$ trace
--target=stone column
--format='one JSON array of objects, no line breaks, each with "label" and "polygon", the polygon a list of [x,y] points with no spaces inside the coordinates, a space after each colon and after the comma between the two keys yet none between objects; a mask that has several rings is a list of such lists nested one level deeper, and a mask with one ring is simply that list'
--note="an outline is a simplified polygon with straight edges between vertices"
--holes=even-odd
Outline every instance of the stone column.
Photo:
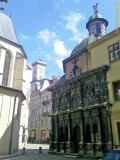
[{"label": "stone column", "polygon": [[101,115],[97,116],[96,116],[98,123],[98,143],[100,143],[101,145],[102,142],[101,129],[100,116]]},{"label": "stone column", "polygon": [[91,141],[88,147],[88,149],[89,151],[88,150],[89,155],[93,155],[94,154],[93,149],[94,142],[93,131],[93,125],[92,118],[91,114],[89,118],[90,124],[90,129],[91,137]]},{"label": "stone column", "polygon": [[63,131],[64,143],[63,144],[64,152],[66,151],[66,147],[65,144],[66,146],[65,139],[65,117],[64,116],[66,115],[63,115]]},{"label": "stone column", "polygon": [[95,154],[98,156],[102,156],[102,142],[101,129],[100,115],[100,112],[98,117],[98,115],[96,116],[97,120],[98,124],[97,122],[98,126],[98,136],[97,143],[95,149]]},{"label": "stone column", "polygon": [[79,124],[80,128],[80,137],[79,150],[79,154],[84,155],[84,132],[83,127],[84,123],[83,118],[83,114],[81,110],[80,115],[80,126]]},{"label": "stone column", "polygon": [[70,148],[66,151],[69,153],[72,153],[73,151],[73,144],[71,140],[71,131],[72,133],[71,124],[72,126],[71,121],[71,116],[72,115],[68,114],[68,148]]},{"label": "stone column", "polygon": [[53,151],[54,149],[54,120],[52,116],[51,119],[51,133],[50,142],[50,146],[49,151]]},{"label": "stone column", "polygon": [[104,128],[105,134],[105,138],[106,138],[104,143],[103,144],[103,148],[105,153],[109,153],[112,148],[113,145],[112,138],[111,123],[110,115],[109,111],[105,110],[104,112],[103,119]]},{"label": "stone column", "polygon": [[111,116],[109,112],[106,116],[107,116],[108,122],[109,136],[109,142],[107,146],[107,151],[110,152],[112,150],[113,144],[112,131],[111,120]]},{"label": "stone column", "polygon": [[56,147],[58,153],[59,151],[59,123],[58,116],[57,114],[56,121],[56,145],[57,149]]},{"label": "stone column", "polygon": [[58,150],[58,116],[54,116],[54,151],[57,152]]}]

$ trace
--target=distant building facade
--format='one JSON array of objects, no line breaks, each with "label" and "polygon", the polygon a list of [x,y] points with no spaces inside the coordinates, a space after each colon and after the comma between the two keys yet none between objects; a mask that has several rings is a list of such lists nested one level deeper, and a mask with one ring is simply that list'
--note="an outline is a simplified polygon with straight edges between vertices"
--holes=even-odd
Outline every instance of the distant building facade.
[{"label": "distant building facade", "polygon": [[18,147],[22,142],[23,136],[23,132],[24,132],[24,137],[27,136],[27,131],[26,134],[24,130],[28,127],[28,102],[29,100],[30,82],[32,74],[31,69],[27,64],[27,58],[23,48],[19,43],[16,36],[12,22],[11,18],[1,13],[0,14],[0,154],[9,154],[13,152],[17,151]]},{"label": "distant building facade", "polygon": [[33,66],[33,76],[31,84],[31,94],[30,98],[29,117],[29,141],[33,141],[31,140],[38,141],[47,141],[49,138],[50,133],[51,129],[51,120],[50,116],[52,109],[52,104],[51,99],[52,97],[51,92],[50,92],[46,89],[49,88],[53,83],[54,80],[54,84],[55,83],[57,79],[54,76],[53,80],[52,80],[45,78],[45,71],[46,63],[42,62],[41,60],[37,60],[32,66]]}]

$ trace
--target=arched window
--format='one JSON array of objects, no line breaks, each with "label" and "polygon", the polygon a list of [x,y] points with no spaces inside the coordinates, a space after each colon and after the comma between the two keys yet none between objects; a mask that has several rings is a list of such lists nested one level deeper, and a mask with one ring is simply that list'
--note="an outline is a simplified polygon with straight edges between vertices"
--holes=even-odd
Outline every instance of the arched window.
[{"label": "arched window", "polygon": [[4,67],[3,76],[2,85],[3,85],[7,86],[8,80],[9,71],[10,67],[11,56],[8,51],[7,53],[6,51],[5,60]]},{"label": "arched window", "polygon": [[96,23],[96,34],[101,34],[101,25],[98,23]]}]

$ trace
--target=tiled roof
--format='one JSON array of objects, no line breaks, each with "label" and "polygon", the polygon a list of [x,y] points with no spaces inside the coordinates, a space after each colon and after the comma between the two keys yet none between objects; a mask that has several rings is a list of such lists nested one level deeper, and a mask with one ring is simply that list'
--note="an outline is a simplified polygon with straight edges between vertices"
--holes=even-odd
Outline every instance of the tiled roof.
[{"label": "tiled roof", "polygon": [[13,42],[17,44],[19,44],[15,31],[13,25],[11,18],[4,14],[0,12],[0,36]]},{"label": "tiled roof", "polygon": [[48,86],[48,87],[43,90],[45,90],[49,89],[53,86],[54,86],[57,81],[52,83]]}]

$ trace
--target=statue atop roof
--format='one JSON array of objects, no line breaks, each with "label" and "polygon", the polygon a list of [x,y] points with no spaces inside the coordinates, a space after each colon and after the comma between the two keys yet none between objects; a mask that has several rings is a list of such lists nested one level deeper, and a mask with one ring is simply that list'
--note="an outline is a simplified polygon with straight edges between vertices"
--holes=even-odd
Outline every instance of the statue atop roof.
[{"label": "statue atop roof", "polygon": [[97,6],[98,4],[97,2],[96,5],[93,5],[94,13],[95,14],[99,13],[98,12]]}]

